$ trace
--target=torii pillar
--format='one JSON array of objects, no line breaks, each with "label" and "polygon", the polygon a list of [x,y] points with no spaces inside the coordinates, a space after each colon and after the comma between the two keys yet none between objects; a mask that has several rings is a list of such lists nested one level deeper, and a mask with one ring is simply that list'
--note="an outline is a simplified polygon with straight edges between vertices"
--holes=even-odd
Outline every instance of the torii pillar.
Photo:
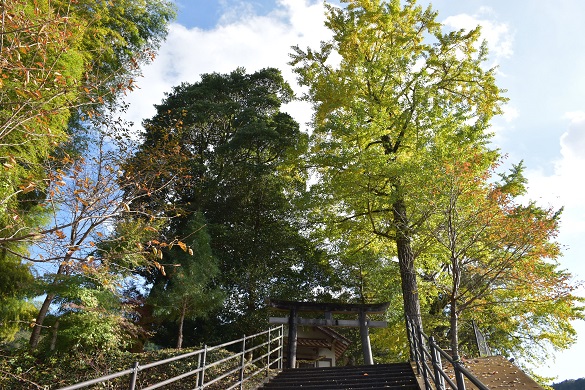
[{"label": "torii pillar", "polygon": [[367,324],[366,311],[362,309],[359,312],[359,319],[360,335],[362,346],[362,350],[364,358],[364,364],[369,365],[373,365],[373,358],[371,348],[368,325]]}]

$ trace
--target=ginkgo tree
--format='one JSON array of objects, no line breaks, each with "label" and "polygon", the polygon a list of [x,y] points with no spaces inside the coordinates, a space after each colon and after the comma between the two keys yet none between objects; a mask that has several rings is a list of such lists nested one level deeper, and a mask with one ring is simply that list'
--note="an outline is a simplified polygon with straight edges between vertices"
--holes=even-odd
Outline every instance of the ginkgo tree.
[{"label": "ginkgo tree", "polygon": [[496,164],[476,150],[467,150],[468,160],[446,162],[435,174],[435,180],[426,184],[427,191],[420,201],[429,205],[433,211],[418,230],[421,263],[425,269],[425,278],[437,288],[433,315],[440,317],[447,312],[449,319],[449,340],[454,356],[460,356],[460,318],[476,322],[485,332],[491,347],[502,354],[522,357],[522,363],[547,355],[548,347],[559,349],[567,348],[574,340],[576,334],[570,322],[583,317],[579,304],[582,300],[573,294],[576,284],[569,273],[559,268],[558,258],[561,254],[560,246],[556,239],[559,227],[560,210],[540,207],[531,202],[523,203],[518,200],[526,191],[522,164],[513,166],[509,173],[496,175]]},{"label": "ginkgo tree", "polygon": [[417,204],[410,193],[421,191],[420,183],[435,179],[420,167],[448,157],[429,153],[435,145],[448,154],[466,145],[484,145],[489,139],[489,123],[491,118],[500,112],[504,99],[495,82],[495,69],[486,69],[487,49],[480,42],[480,28],[469,31],[446,31],[436,19],[438,14],[430,8],[424,9],[412,1],[348,0],[346,8],[328,7],[326,24],[334,37],[316,49],[294,48],[291,63],[299,77],[299,82],[308,87],[307,99],[313,103],[315,111],[311,144],[311,163],[319,182],[312,187],[318,201],[315,209],[325,225],[330,224],[347,225],[386,240],[386,258],[398,257],[405,314],[422,325],[414,254],[412,244],[417,227],[426,216],[424,205]]},{"label": "ginkgo tree", "polygon": [[[347,0],[344,8],[329,6],[326,24],[334,37],[316,49],[295,47],[291,61],[302,85],[309,87],[305,97],[314,107],[313,133],[310,142],[310,159],[318,182],[311,187],[313,228],[324,243],[343,242],[348,230],[363,238],[361,243],[347,248],[373,252],[382,263],[394,258],[398,261],[405,315],[421,324],[423,315],[431,323],[449,313],[453,348],[458,351],[458,315],[477,321],[485,326],[494,346],[504,353],[514,352],[531,357],[531,342],[549,344],[556,348],[567,347],[575,335],[569,321],[581,317],[570,274],[558,268],[559,247],[555,241],[559,215],[555,210],[520,203],[517,199],[523,188],[520,169],[503,176],[502,183],[494,184],[493,170],[500,153],[490,148],[490,121],[506,101],[495,81],[495,70],[486,67],[487,49],[480,41],[480,28],[450,32],[436,20],[438,14],[429,7],[423,10],[415,1]],[[380,267],[390,280],[394,277],[392,268]]]}]

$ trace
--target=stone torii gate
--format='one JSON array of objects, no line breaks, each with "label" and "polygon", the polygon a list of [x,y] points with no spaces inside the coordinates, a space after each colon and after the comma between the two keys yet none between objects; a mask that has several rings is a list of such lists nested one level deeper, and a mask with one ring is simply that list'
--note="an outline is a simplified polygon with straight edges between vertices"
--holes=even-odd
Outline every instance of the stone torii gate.
[{"label": "stone torii gate", "polygon": [[[271,308],[290,312],[288,318],[284,317],[270,317],[268,321],[272,324],[288,324],[288,368],[295,368],[296,364],[297,342],[297,326],[317,326],[340,327],[359,327],[365,364],[369,365],[373,364],[373,359],[371,349],[369,334],[369,328],[380,328],[387,327],[387,321],[372,321],[367,318],[367,314],[383,314],[389,306],[389,302],[377,304],[350,304],[334,303],[302,302],[278,300],[270,299],[268,303]],[[324,318],[302,318],[297,315],[302,312],[319,312],[324,313]],[[358,320],[350,320],[334,319],[332,314],[358,314]]]}]

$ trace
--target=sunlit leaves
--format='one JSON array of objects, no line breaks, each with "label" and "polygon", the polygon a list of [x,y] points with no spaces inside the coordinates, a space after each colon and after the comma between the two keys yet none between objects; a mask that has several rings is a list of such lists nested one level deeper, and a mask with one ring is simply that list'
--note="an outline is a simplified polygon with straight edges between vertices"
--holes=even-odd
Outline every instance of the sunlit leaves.
[{"label": "sunlit leaves", "polygon": [[383,258],[398,256],[406,314],[420,319],[414,261],[417,255],[411,245],[417,238],[417,229],[430,213],[430,204],[417,202],[417,197],[426,191],[426,183],[434,180],[435,167],[457,155],[461,147],[472,145],[481,148],[491,138],[488,129],[490,117],[500,112],[500,105],[505,101],[494,81],[494,71],[484,68],[486,51],[476,49],[480,30],[444,32],[435,12],[430,8],[424,9],[411,2],[368,0],[350,0],[346,8],[328,7],[327,24],[334,37],[316,50],[295,47],[291,62],[302,84],[308,87],[306,99],[312,102],[315,110],[311,143],[311,166],[315,168],[319,183],[312,187],[315,202],[313,215],[330,235],[327,242],[336,242],[339,232],[348,229],[361,233],[365,243],[373,240],[372,235],[388,242]]},{"label": "sunlit leaves", "polygon": [[[573,336],[569,321],[579,316],[569,276],[557,268],[556,259],[561,253],[556,240],[559,211],[519,203],[514,199],[526,190],[521,164],[498,179],[494,172],[499,153],[489,148],[491,118],[501,112],[501,106],[506,100],[495,83],[495,70],[486,68],[487,51],[485,44],[479,44],[480,30],[444,32],[434,11],[417,7],[414,2],[349,0],[346,8],[329,7],[327,24],[334,38],[317,49],[294,48],[291,62],[302,84],[308,87],[306,99],[312,102],[316,111],[311,146],[311,161],[319,181],[312,188],[312,221],[320,233],[317,237],[334,253],[339,253],[347,268],[361,270],[353,275],[361,287],[370,277],[356,260],[373,251],[380,260],[399,256],[403,281],[410,280],[407,291],[417,291],[412,276],[417,268],[422,277],[420,300],[438,318],[444,315],[449,298],[453,296],[453,309],[464,317],[484,324],[500,351],[519,351],[530,357],[529,344],[546,342],[555,347],[566,347]],[[419,316],[404,298],[407,315]],[[383,246],[378,243],[384,240],[397,244]]]},{"label": "sunlit leaves", "polygon": [[36,309],[32,302],[25,299],[32,297],[33,293],[31,288],[34,282],[34,278],[30,270],[30,264],[23,264],[20,259],[16,256],[9,254],[4,256],[0,256],[0,268],[3,270],[0,274],[0,340],[6,340],[11,341],[18,330],[27,326],[36,313]]},{"label": "sunlit leaves", "polygon": [[4,169],[0,171],[0,178],[5,185],[0,188],[0,236],[13,238],[21,233],[18,226],[11,225],[10,219],[18,218],[24,224],[37,222],[28,215],[31,208],[42,199],[47,188],[45,159],[59,147],[76,136],[68,125],[79,124],[86,116],[92,118],[99,116],[106,102],[112,102],[124,90],[132,87],[134,75],[138,72],[138,66],[151,58],[152,53],[166,33],[166,24],[173,13],[170,5],[163,0],[145,2],[132,0],[116,2],[116,6],[104,1],[51,1],[9,0],[2,3],[2,16],[0,77],[1,82],[0,93],[0,160]]},{"label": "sunlit leaves", "polygon": [[561,254],[559,245],[556,241],[560,212],[551,208],[539,207],[532,203],[521,204],[516,197],[524,192],[525,179],[522,173],[522,165],[513,166],[509,174],[500,174],[501,182],[494,181],[496,163],[489,168],[477,160],[482,156],[468,149],[468,156],[477,156],[466,161],[448,161],[436,176],[436,180],[426,185],[432,196],[422,201],[432,204],[434,210],[425,221],[419,232],[421,259],[433,258],[433,262],[423,261],[426,278],[437,288],[432,310],[438,320],[447,312],[450,316],[452,349],[457,350],[460,344],[454,335],[462,333],[457,322],[473,320],[488,334],[490,346],[502,353],[524,358],[524,362],[546,356],[548,346],[554,349],[567,348],[574,340],[574,331],[570,321],[583,317],[578,308],[580,299],[573,295],[576,286],[567,272],[559,269],[557,259]]}]

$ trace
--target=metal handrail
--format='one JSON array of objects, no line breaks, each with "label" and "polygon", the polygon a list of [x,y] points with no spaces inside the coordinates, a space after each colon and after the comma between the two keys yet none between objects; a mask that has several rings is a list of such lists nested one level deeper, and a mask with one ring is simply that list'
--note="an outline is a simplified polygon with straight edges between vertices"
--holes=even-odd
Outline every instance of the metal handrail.
[{"label": "metal handrail", "polygon": [[[238,380],[227,389],[243,388],[243,384],[248,380],[265,371],[268,377],[270,373],[270,367],[276,366],[277,370],[282,370],[283,362],[283,340],[284,334],[282,325],[262,332],[218,345],[209,347],[205,345],[203,349],[197,350],[140,366],[139,362],[135,362],[132,368],[58,389],[59,390],[72,390],[84,388],[88,386],[109,381],[123,376],[130,375],[128,389],[135,390],[138,373],[147,369],[171,362],[197,356],[197,368],[141,389],[146,390],[155,389],[196,374],[197,390],[201,390],[216,382],[236,373],[240,373]],[[238,344],[242,344],[241,351],[235,354],[211,363],[206,363],[208,352]],[[239,365],[206,382],[204,377],[207,369],[234,359],[239,359]],[[265,363],[252,372],[245,376],[245,369],[249,366],[265,360]],[[261,348],[267,348],[265,353],[260,352],[260,355],[247,361],[245,357],[249,353],[253,354]],[[254,340],[266,335],[266,340],[254,345]]]},{"label": "metal handrail", "polygon": [[[452,357],[438,346],[435,340],[432,336],[428,336],[421,330],[419,325],[411,318],[407,318],[407,327],[410,346],[417,369],[418,374],[422,376],[426,390],[446,390],[445,383],[449,385],[452,390],[466,390],[465,382],[465,378],[475,385],[479,390],[489,390],[489,388],[478,379],[469,371],[463,366],[458,356]],[[441,358],[445,359],[453,368],[455,375],[455,383],[443,369]],[[434,389],[431,385],[431,381],[435,385]],[[432,363],[430,368],[428,362]]]}]

